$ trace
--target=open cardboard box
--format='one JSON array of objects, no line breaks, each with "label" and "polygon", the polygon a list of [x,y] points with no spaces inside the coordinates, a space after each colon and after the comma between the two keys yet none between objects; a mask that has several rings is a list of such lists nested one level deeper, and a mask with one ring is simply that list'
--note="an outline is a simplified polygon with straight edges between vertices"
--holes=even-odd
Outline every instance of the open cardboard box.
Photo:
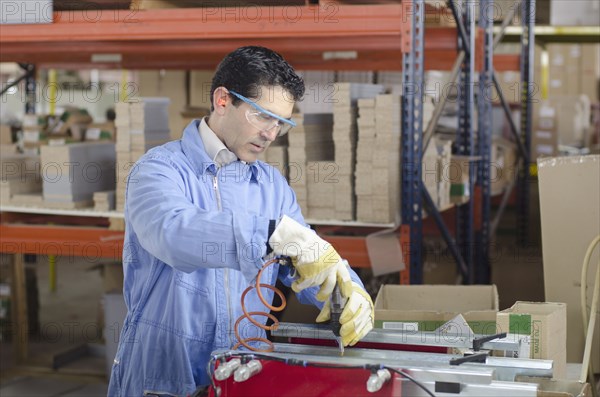
[{"label": "open cardboard box", "polygon": [[562,303],[542,302],[522,302],[518,301],[510,308],[497,313],[498,332],[506,332],[516,336],[527,335],[531,337],[530,358],[536,359],[553,360],[553,377],[559,379],[565,379],[566,375],[567,318],[566,304]]},{"label": "open cardboard box", "polygon": [[413,331],[434,331],[447,322],[461,314],[475,334],[492,334],[496,332],[496,316],[499,306],[497,289],[495,285],[487,286],[428,285],[427,285],[383,285],[379,291],[375,303],[375,327],[387,329],[403,329]]}]

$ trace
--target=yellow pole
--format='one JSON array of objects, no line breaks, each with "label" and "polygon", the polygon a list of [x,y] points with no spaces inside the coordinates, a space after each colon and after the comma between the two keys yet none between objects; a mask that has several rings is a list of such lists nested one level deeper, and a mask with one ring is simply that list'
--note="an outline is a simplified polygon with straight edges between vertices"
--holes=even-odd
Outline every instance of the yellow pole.
[{"label": "yellow pole", "polygon": [[121,86],[119,98],[120,98],[120,102],[124,102],[126,101],[128,96],[127,92],[128,78],[128,72],[126,69],[122,69],[121,82]]},{"label": "yellow pole", "polygon": [[549,55],[547,50],[544,46],[541,53],[541,57],[540,61],[541,65],[540,72],[541,70],[540,82],[541,88],[540,93],[541,91],[541,99],[548,99],[549,83]]},{"label": "yellow pole", "polygon": [[[48,73],[49,102],[49,115],[54,116],[56,111],[57,91],[57,73],[55,69],[50,69]],[[55,255],[48,255],[49,271],[49,292],[56,292],[57,271],[56,264],[56,259],[57,259]]]},{"label": "yellow pole", "polygon": [[49,91],[48,89],[49,97],[49,115],[54,116],[56,111],[57,91],[57,73],[55,69],[50,69],[48,72],[48,85]]}]

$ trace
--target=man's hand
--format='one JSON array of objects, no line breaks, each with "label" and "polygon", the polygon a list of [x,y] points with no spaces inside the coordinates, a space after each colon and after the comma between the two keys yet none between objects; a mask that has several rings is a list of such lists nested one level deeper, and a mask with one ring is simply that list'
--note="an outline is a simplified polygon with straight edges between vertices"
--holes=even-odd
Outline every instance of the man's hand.
[{"label": "man's hand", "polygon": [[[374,323],[374,308],[373,303],[369,295],[361,286],[352,281],[352,293],[346,296],[342,291],[342,296],[348,299],[342,312],[340,318],[341,329],[340,334],[344,346],[352,346],[365,336],[373,327]],[[319,322],[325,322],[330,320],[330,300],[328,300],[315,321]]]},{"label": "man's hand", "polygon": [[337,282],[339,283],[342,294],[350,295],[352,291],[352,283],[346,264],[332,246],[320,237],[310,229],[300,224],[288,216],[283,216],[269,239],[269,243],[275,255],[281,255],[290,257],[299,276],[292,284],[292,288],[296,293],[310,287],[317,286],[321,287],[317,295],[317,300],[324,301],[330,296]]}]

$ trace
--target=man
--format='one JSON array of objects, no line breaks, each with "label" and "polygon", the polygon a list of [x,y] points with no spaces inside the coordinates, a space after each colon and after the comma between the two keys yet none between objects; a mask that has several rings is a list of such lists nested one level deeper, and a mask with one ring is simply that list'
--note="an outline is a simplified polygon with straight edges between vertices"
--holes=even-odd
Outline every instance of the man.
[{"label": "man", "polygon": [[[232,348],[236,342],[233,330],[234,323],[242,314],[240,298],[245,288],[253,282],[269,251],[292,258],[295,272],[290,272],[289,266],[271,266],[263,274],[262,282],[274,284],[278,278],[296,292],[300,301],[323,307],[317,320],[326,321],[329,317],[328,300],[337,281],[348,302],[341,318],[341,336],[345,345],[353,345],[373,327],[373,306],[360,281],[334,249],[306,226],[293,192],[283,177],[272,167],[256,159],[280,135],[286,133],[294,123],[291,118],[293,106],[304,94],[304,82],[279,54],[263,47],[242,47],[227,55],[218,66],[211,87],[211,113],[208,118],[193,121],[184,131],[182,138],[151,150],[140,159],[129,175],[125,205],[124,296],[128,310],[112,371],[109,389],[110,396],[171,395],[187,395],[209,382],[206,367],[211,352],[217,349]],[[264,311],[264,307],[253,292],[246,297],[247,311]],[[255,327],[243,327],[242,337],[260,336],[265,332]],[[267,300],[272,300],[273,292],[265,291]]]}]

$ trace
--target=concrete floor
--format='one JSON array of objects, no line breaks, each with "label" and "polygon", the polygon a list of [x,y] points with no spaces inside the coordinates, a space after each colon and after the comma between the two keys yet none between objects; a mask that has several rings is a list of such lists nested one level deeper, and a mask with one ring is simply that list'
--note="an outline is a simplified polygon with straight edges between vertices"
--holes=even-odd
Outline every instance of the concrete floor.
[{"label": "concrete floor", "polygon": [[13,346],[9,341],[3,340],[0,344],[0,393],[3,397],[14,396],[106,396],[107,384],[105,373],[105,357],[88,354],[55,370],[52,369],[53,359],[56,355],[87,344],[102,347],[101,300],[103,293],[103,281],[99,270],[92,268],[102,262],[80,258],[58,258],[56,291],[51,293],[49,283],[49,268],[47,258],[40,256],[34,266],[36,270],[40,309],[39,308],[40,330],[39,334],[30,336],[29,351],[29,358],[26,365],[18,366],[14,365]]}]

